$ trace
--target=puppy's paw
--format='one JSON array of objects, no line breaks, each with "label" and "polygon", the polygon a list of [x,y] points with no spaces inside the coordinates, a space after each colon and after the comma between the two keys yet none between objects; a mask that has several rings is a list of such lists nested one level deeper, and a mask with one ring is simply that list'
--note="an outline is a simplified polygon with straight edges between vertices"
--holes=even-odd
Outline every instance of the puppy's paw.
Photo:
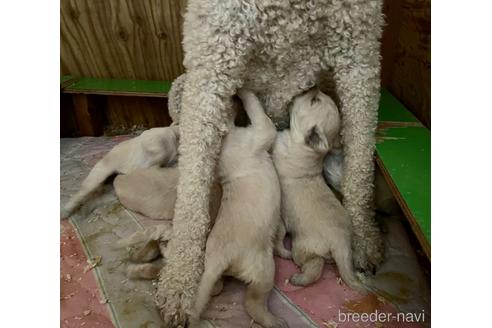
[{"label": "puppy's paw", "polygon": [[237,90],[237,94],[242,101],[244,101],[248,98],[255,97],[255,94],[251,91],[247,89],[243,88],[241,88]]},{"label": "puppy's paw", "polygon": [[128,278],[133,279],[139,279],[150,280],[157,279],[161,268],[160,266],[153,263],[146,263],[142,264],[130,264],[127,268],[127,274]]},{"label": "puppy's paw", "polygon": [[291,251],[288,250],[284,248],[276,248],[275,250],[275,254],[284,259],[292,259],[292,255]]},{"label": "puppy's paw", "polygon": [[138,250],[132,254],[130,255],[130,259],[132,262],[141,263],[145,263],[153,261],[161,255],[161,252],[159,242],[156,240],[149,240],[142,249]]},{"label": "puppy's paw", "polygon": [[291,276],[289,280],[292,285],[299,286],[305,286],[309,284],[305,275],[301,273],[295,273],[295,274]]}]

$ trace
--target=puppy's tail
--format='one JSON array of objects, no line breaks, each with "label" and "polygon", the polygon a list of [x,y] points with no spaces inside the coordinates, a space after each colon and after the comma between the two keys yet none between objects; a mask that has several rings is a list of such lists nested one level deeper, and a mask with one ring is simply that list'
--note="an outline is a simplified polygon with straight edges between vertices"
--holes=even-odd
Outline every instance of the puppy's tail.
[{"label": "puppy's tail", "polygon": [[89,196],[101,186],[107,178],[116,173],[114,169],[111,168],[106,165],[103,159],[97,163],[83,182],[82,186],[78,192],[74,195],[71,198],[68,202],[64,207],[61,214],[61,218],[67,218],[77,210],[89,197]]},{"label": "puppy's tail", "polygon": [[339,247],[331,254],[336,263],[341,277],[344,282],[351,288],[365,295],[368,291],[367,289],[357,277],[353,268],[352,259],[352,254],[351,245],[349,244],[344,247]]}]

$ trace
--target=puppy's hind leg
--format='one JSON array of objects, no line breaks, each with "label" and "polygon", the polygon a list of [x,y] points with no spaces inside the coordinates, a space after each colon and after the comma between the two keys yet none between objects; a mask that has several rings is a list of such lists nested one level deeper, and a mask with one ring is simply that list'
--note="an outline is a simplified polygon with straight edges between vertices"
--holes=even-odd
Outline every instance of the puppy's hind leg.
[{"label": "puppy's hind leg", "polygon": [[286,230],[285,226],[283,222],[281,222],[278,229],[276,236],[274,251],[275,255],[277,255],[285,259],[292,259],[292,255],[291,251],[287,250],[284,245],[283,242],[286,234]]},{"label": "puppy's hind leg", "polygon": [[224,278],[222,277],[217,280],[217,281],[214,285],[214,286],[211,292],[211,296],[215,296],[220,294],[222,292],[223,288]]},{"label": "puppy's hind leg", "polygon": [[302,264],[302,273],[297,273],[291,276],[290,281],[293,285],[300,286],[306,286],[311,284],[318,280],[321,276],[325,260],[321,256],[314,255],[311,257]]},{"label": "puppy's hind leg", "polygon": [[345,244],[347,245],[338,245],[337,247],[332,253],[333,258],[336,263],[341,277],[344,282],[351,288],[365,295],[368,291],[367,289],[360,281],[356,276],[354,272],[352,258],[352,251],[350,243]]},{"label": "puppy's hind leg", "polygon": [[265,265],[256,271],[256,275],[247,288],[245,298],[245,304],[246,310],[253,320],[266,328],[287,328],[288,326],[284,320],[275,316],[269,311],[267,301],[274,284],[274,279],[275,265],[272,257],[265,260]]},{"label": "puppy's hind leg", "polygon": [[114,168],[108,166],[104,158],[96,164],[90,172],[83,182],[81,187],[79,191],[74,195],[71,198],[68,202],[64,207],[60,217],[66,218],[72,214],[76,210],[77,210],[88,197],[92,193],[99,187],[103,184],[106,179],[113,174],[116,173]]},{"label": "puppy's hind leg", "polygon": [[219,261],[212,257],[207,257],[207,253],[206,258],[204,272],[201,278],[196,295],[192,314],[190,316],[189,328],[196,328],[200,327],[200,315],[204,310],[210,298],[213,293],[215,288],[218,284],[220,285],[219,281],[222,275],[226,268],[222,263],[219,263]]},{"label": "puppy's hind leg", "polygon": [[270,148],[275,138],[277,132],[274,125],[269,117],[265,113],[261,103],[255,94],[248,90],[244,89],[239,89],[238,94],[243,104],[244,109],[248,116],[251,122],[250,129],[254,129],[256,144],[261,148]]}]

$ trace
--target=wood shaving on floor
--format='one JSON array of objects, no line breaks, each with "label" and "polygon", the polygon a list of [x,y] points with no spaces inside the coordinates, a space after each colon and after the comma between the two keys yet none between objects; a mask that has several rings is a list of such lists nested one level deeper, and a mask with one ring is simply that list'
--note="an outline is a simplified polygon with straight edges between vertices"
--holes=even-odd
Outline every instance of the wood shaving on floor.
[{"label": "wood shaving on floor", "polygon": [[330,328],[336,328],[338,327],[338,323],[337,323],[332,320],[328,321],[324,321],[324,319],[322,322],[323,326]]},{"label": "wood shaving on floor", "polygon": [[100,264],[102,260],[102,258],[101,256],[97,256],[95,257],[87,260],[88,266],[87,265],[84,269],[84,273],[85,273],[91,270]]}]

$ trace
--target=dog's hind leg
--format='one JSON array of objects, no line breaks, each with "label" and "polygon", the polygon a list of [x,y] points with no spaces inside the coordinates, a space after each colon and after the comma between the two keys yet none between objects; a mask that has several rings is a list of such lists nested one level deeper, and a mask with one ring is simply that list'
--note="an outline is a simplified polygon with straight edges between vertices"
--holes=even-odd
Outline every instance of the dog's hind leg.
[{"label": "dog's hind leg", "polygon": [[206,258],[205,270],[201,278],[196,295],[195,301],[192,313],[189,319],[189,328],[195,328],[199,327],[200,317],[201,314],[204,310],[210,298],[213,293],[215,288],[221,279],[221,277],[226,268],[225,265],[219,262],[218,258]]},{"label": "dog's hind leg", "polygon": [[269,117],[265,113],[262,104],[254,93],[245,89],[239,89],[237,93],[243,104],[244,109],[248,116],[251,122],[251,127],[249,127],[255,131],[255,141],[261,149],[270,148],[270,147],[274,140],[277,132],[275,126]]},{"label": "dog's hind leg", "polygon": [[116,172],[114,168],[107,165],[103,157],[103,160],[99,161],[93,168],[83,182],[81,187],[79,191],[74,195],[71,198],[68,202],[64,207],[60,217],[65,218],[71,215],[74,211],[78,209],[87,198],[104,183],[105,180]]},{"label": "dog's hind leg", "polygon": [[290,281],[293,285],[300,286],[306,286],[318,280],[321,276],[323,267],[325,262],[324,258],[316,255],[314,255],[311,257],[302,264],[302,273],[297,273],[291,276]]},{"label": "dog's hind leg", "polygon": [[[217,160],[221,151],[222,139],[228,129],[227,123],[232,109],[232,96],[240,82],[239,78],[230,80],[230,76],[241,77],[242,73],[230,68],[238,65],[244,61],[234,54],[229,61],[224,61],[225,67],[215,67],[215,65],[205,64],[210,68],[193,70],[188,73],[184,90],[179,126],[180,130],[179,162],[178,166],[180,174],[173,220],[173,236],[167,247],[166,255],[168,262],[161,273],[155,299],[162,318],[164,327],[177,327],[186,323],[188,315],[192,308],[193,300],[203,269],[204,250],[211,221],[209,212],[210,189],[214,179]],[[213,73],[214,68],[218,70],[219,74]],[[202,57],[209,62],[209,57]]]},{"label": "dog's hind leg", "polygon": [[359,280],[356,276],[354,270],[352,260],[352,252],[350,243],[347,243],[347,245],[337,245],[338,248],[332,252],[333,259],[336,263],[341,277],[344,282],[351,288],[361,293],[366,294],[367,290],[364,286]]},{"label": "dog's hind leg", "polygon": [[276,236],[274,252],[275,254],[285,259],[292,259],[292,255],[291,251],[287,250],[284,245],[283,242],[286,234],[286,230],[285,226],[283,222],[280,222],[278,230]]},{"label": "dog's hind leg", "polygon": [[264,265],[262,266],[260,270],[256,271],[256,275],[252,281],[249,284],[246,291],[245,300],[245,304],[246,310],[253,320],[262,326],[268,328],[286,328],[288,326],[284,320],[273,315],[269,310],[267,305],[269,296],[274,284],[274,279],[275,265],[272,257],[266,256]]}]

